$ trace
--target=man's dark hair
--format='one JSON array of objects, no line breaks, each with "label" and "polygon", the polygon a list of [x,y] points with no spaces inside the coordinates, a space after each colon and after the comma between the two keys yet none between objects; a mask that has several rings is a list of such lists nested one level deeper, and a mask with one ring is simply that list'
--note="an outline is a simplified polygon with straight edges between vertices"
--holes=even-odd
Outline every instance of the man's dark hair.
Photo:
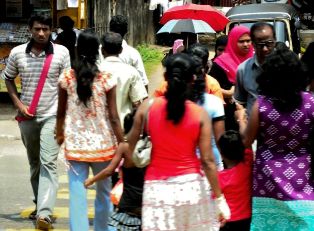
[{"label": "man's dark hair", "polygon": [[255,40],[255,32],[258,31],[259,31],[266,27],[269,27],[272,31],[274,39],[276,39],[276,35],[275,30],[273,26],[273,25],[270,24],[265,22],[258,22],[254,24],[253,25],[250,30],[250,36],[252,41],[254,42]]},{"label": "man's dark hair", "polygon": [[106,52],[107,53],[113,55],[117,55],[121,52],[122,46],[122,42],[123,40],[120,34],[112,32],[107,32],[102,38],[101,42],[102,44],[102,50],[103,48]]},{"label": "man's dark hair", "polygon": [[29,20],[28,24],[29,28],[32,28],[34,24],[35,21],[45,25],[48,25],[51,30],[52,26],[52,19],[51,17],[47,17],[39,15],[34,15],[36,16],[32,16]]},{"label": "man's dark hair", "polygon": [[122,15],[117,15],[112,17],[109,24],[110,28],[109,28],[111,32],[119,33],[122,37],[123,38],[128,31],[128,21],[126,17]]},{"label": "man's dark hair", "polygon": [[74,21],[68,16],[63,16],[59,18],[59,26],[60,26],[62,30],[72,30],[74,26]]}]

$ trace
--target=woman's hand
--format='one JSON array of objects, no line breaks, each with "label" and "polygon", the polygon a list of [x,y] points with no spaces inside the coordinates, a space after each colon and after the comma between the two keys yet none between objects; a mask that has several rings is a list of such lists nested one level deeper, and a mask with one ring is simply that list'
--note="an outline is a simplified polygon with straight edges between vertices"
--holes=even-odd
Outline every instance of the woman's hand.
[{"label": "woman's hand", "polygon": [[238,122],[243,121],[243,122],[247,122],[247,115],[246,110],[242,105],[238,104],[236,104],[236,108],[237,110],[235,112],[235,118]]},{"label": "woman's hand", "polygon": [[87,179],[86,179],[84,183],[84,187],[87,188],[92,185],[94,184],[94,182],[93,178],[89,178]]},{"label": "woman's hand", "polygon": [[215,199],[215,202],[216,212],[218,216],[219,221],[223,223],[227,220],[230,219],[231,213],[228,205],[226,201],[224,196],[222,194],[221,196]]}]

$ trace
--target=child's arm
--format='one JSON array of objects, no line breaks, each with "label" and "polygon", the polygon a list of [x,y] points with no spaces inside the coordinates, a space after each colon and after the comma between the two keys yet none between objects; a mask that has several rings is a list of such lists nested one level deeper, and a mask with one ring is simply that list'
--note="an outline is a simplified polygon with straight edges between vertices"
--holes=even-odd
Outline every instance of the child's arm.
[{"label": "child's arm", "polygon": [[113,158],[108,166],[96,175],[93,177],[86,180],[85,179],[84,185],[86,188],[91,185],[98,181],[106,178],[112,175],[119,164],[121,160],[125,149],[125,144],[127,144],[123,142],[121,143],[120,143],[118,148]]}]

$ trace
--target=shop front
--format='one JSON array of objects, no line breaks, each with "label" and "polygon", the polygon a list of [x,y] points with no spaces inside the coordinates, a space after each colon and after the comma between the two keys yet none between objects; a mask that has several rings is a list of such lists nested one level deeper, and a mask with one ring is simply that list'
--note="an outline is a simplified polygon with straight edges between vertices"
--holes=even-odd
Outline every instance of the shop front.
[{"label": "shop front", "polygon": [[[58,19],[64,15],[70,16],[75,23],[75,27],[79,29],[86,27],[87,20],[86,19],[86,8],[87,0],[1,0],[0,3],[0,76],[4,69],[11,49],[18,45],[28,42],[30,38],[30,34],[28,31],[28,19],[33,15],[37,15],[39,14],[52,17],[53,21],[53,28],[58,28]],[[0,92],[5,92],[7,91],[4,80],[0,79]],[[19,93],[21,89],[20,78],[15,78],[16,84]]]}]

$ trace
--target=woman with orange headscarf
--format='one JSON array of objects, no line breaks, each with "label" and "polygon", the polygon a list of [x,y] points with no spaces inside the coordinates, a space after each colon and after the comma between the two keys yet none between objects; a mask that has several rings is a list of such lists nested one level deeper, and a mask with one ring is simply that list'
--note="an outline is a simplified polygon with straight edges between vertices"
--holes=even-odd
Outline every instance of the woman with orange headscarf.
[{"label": "woman with orange headscarf", "polygon": [[212,76],[217,79],[222,89],[223,96],[226,103],[225,109],[226,121],[226,130],[233,129],[238,129],[238,125],[234,120],[235,105],[232,99],[232,96],[234,92],[234,87],[236,79],[236,72],[239,65],[241,63],[253,56],[253,47],[251,43],[250,32],[248,28],[244,26],[235,26],[231,31],[228,36],[228,40],[226,48],[224,53],[214,59],[213,65],[209,73]]}]

